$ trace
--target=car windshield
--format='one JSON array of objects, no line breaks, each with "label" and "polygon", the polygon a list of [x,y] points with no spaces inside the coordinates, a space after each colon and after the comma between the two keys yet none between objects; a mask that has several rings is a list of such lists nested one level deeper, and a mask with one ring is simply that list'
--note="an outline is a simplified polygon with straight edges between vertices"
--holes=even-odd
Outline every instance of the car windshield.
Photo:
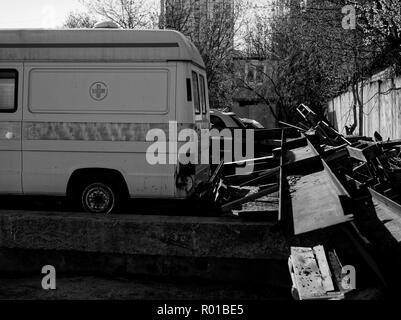
[{"label": "car windshield", "polygon": [[234,115],[231,116],[231,117],[238,126],[238,127],[242,129],[246,129],[247,127],[240,119],[238,116]]}]

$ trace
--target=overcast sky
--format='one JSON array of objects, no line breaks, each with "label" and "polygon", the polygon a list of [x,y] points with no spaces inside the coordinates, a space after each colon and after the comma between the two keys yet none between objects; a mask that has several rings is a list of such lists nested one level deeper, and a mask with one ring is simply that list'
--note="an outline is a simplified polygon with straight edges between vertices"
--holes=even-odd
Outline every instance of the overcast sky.
[{"label": "overcast sky", "polygon": [[[54,28],[62,26],[69,12],[82,10],[83,8],[79,1],[80,0],[0,0],[0,11],[1,15],[0,22],[0,28]],[[262,4],[271,0],[252,0]]]},{"label": "overcast sky", "polygon": [[79,2],[79,0],[0,0],[0,7],[1,16],[0,21],[0,28],[54,28],[62,25],[69,12],[82,9],[82,6]]}]

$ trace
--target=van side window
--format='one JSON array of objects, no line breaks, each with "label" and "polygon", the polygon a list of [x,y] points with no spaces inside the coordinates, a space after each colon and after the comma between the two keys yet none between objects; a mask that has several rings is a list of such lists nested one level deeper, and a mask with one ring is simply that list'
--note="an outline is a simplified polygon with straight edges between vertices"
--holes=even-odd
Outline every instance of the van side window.
[{"label": "van side window", "polygon": [[201,101],[202,113],[205,114],[207,113],[206,108],[206,94],[205,77],[202,75],[200,75],[200,89]]},{"label": "van side window", "polygon": [[198,77],[197,73],[193,71],[192,74],[192,80],[193,88],[194,100],[195,112],[196,114],[200,114],[201,110],[200,109],[200,103],[199,88],[199,84]]},{"label": "van side window", "polygon": [[187,96],[187,100],[188,102],[192,102],[192,94],[191,83],[191,79],[189,78],[187,78],[186,81]]},{"label": "van side window", "polygon": [[0,112],[7,113],[15,112],[17,108],[17,98],[18,76],[18,72],[15,70],[10,70],[0,69]]}]

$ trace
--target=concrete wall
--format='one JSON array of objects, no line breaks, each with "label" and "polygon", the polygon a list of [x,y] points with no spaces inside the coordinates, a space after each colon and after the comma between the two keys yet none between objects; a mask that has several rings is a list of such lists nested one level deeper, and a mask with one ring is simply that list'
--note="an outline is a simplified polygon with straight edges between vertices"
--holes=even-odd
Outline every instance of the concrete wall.
[{"label": "concrete wall", "polygon": [[[391,78],[380,78],[376,76],[370,80],[359,86],[360,93],[363,104],[363,110],[356,109],[358,125],[354,133],[356,136],[359,132],[359,112],[363,112],[362,134],[366,136],[373,136],[374,132],[378,131],[384,139],[401,139],[401,77]],[[351,90],[337,97],[328,103],[327,117],[334,124],[341,133],[345,134],[345,125],[350,126],[354,123],[354,112],[353,108],[354,100]]]}]

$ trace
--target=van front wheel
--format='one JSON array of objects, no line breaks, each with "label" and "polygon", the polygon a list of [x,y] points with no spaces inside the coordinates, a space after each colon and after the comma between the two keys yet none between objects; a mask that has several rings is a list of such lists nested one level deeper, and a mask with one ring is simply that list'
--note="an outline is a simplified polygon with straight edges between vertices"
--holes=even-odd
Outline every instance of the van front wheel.
[{"label": "van front wheel", "polygon": [[116,193],[110,185],[103,183],[99,182],[95,182],[88,185],[83,189],[82,194],[81,201],[83,209],[87,212],[92,213],[101,213],[106,214],[110,213],[115,209],[117,200],[116,197]]}]

